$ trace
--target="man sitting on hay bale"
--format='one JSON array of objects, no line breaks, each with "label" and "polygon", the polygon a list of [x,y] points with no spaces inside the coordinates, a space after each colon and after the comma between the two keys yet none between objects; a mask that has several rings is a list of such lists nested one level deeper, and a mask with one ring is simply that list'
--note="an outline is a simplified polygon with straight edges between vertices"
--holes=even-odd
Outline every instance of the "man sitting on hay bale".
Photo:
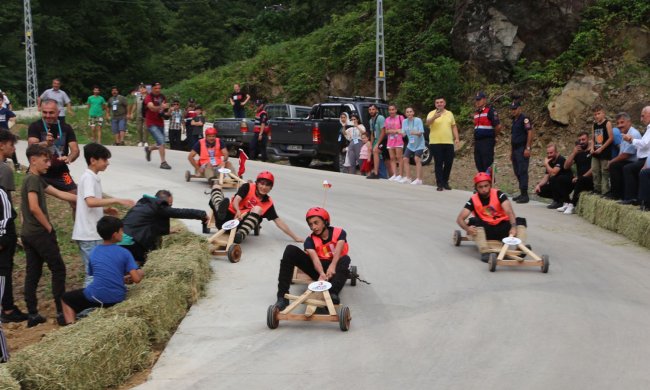
[{"label": "man sitting on hay bale", "polygon": [[86,288],[65,292],[62,298],[62,306],[66,325],[74,323],[76,314],[87,309],[97,307],[109,307],[123,301],[126,297],[126,290],[125,283],[139,283],[145,275],[139,268],[130,252],[115,244],[122,240],[123,234],[123,224],[121,220],[112,216],[104,216],[97,222],[97,230],[104,243],[94,248],[90,254],[88,269],[90,275],[94,277],[92,281]]},{"label": "man sitting on hay bale", "polygon": [[[526,238],[526,222],[524,218],[516,218],[511,204],[506,194],[492,187],[492,177],[486,173],[480,172],[474,176],[475,192],[458,215],[457,220],[458,225],[474,240],[481,254],[481,260],[487,263],[491,249],[487,240],[501,241],[504,237],[515,236],[525,242]],[[471,213],[475,216],[467,220]]]},{"label": "man sitting on hay bale", "polygon": [[168,190],[159,190],[154,197],[145,194],[128,212],[124,218],[124,238],[119,244],[130,251],[137,262],[142,266],[146,261],[147,254],[151,251],[158,248],[161,242],[162,236],[170,234],[170,218],[201,220],[205,227],[209,218],[204,210],[172,208],[173,196]]}]

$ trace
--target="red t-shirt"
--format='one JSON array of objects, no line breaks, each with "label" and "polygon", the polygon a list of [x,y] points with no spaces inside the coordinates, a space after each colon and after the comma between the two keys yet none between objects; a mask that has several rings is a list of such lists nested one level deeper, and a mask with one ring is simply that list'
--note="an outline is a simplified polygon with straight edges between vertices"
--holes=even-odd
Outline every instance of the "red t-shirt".
[{"label": "red t-shirt", "polygon": [[[160,115],[159,109],[152,110],[147,107],[147,110],[145,116],[145,123],[147,127],[152,126],[164,127],[164,119]],[[150,93],[145,97],[144,101],[144,105],[148,107],[148,103],[153,102],[155,106],[160,106],[166,102],[165,96],[161,94],[155,96]]]}]

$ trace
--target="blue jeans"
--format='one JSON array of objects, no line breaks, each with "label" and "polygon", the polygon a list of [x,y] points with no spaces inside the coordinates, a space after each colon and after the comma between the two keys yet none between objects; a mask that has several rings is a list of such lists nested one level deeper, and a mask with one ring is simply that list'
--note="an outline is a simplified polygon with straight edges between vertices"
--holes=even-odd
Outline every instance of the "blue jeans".
[{"label": "blue jeans", "polygon": [[84,287],[86,287],[93,281],[93,277],[89,275],[89,268],[90,254],[95,247],[102,244],[102,240],[95,240],[87,241],[77,240],[77,242],[84,265],[85,274]]},{"label": "blue jeans", "polygon": [[151,134],[155,141],[157,146],[160,146],[165,144],[165,140],[164,127],[160,127],[154,125],[147,128],[150,134]]}]

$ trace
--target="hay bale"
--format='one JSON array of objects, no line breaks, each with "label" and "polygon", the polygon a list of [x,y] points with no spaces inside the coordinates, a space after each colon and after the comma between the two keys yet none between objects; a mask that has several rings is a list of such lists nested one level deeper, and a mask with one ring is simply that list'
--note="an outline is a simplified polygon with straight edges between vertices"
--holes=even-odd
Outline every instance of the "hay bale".
[{"label": "hay bale", "polygon": [[155,342],[165,342],[185,315],[189,305],[190,290],[189,285],[181,280],[178,276],[156,277],[145,276],[145,280],[129,289],[127,298],[124,302],[102,311],[96,315],[105,317],[118,316],[136,317],[144,320],[147,325],[149,338]]},{"label": "hay bale", "polygon": [[184,232],[172,235],[165,239],[161,249],[151,252],[148,257],[148,260],[144,267],[146,277],[155,277],[178,276],[184,283],[189,284],[191,293],[189,303],[194,303],[204,294],[206,286],[211,277],[212,271],[210,265],[210,259],[207,241],[197,235],[187,232]]},{"label": "hay bale", "polygon": [[27,347],[14,355],[7,366],[14,377],[18,379],[23,389],[75,389],[102,388],[118,385],[130,376],[133,372],[142,368],[148,364],[150,359],[150,349],[147,325],[143,319],[115,316],[108,317],[93,316],[51,334],[38,343]]},{"label": "hay bale", "polygon": [[19,383],[11,374],[6,365],[2,365],[0,368],[0,390],[20,390],[21,388]]},{"label": "hay bale", "polygon": [[615,201],[598,197],[595,201],[595,223],[599,226],[612,231],[617,231],[619,224],[619,217],[621,210],[621,206]]},{"label": "hay bale", "polygon": [[650,248],[650,213],[644,212],[640,212],[636,207],[620,206],[619,226],[616,231],[629,239],[638,243],[643,246]]},{"label": "hay bale", "polygon": [[595,195],[588,194],[587,192],[581,192],[580,196],[576,211],[578,215],[582,217],[592,224],[595,223],[596,213],[596,200],[600,198]]}]

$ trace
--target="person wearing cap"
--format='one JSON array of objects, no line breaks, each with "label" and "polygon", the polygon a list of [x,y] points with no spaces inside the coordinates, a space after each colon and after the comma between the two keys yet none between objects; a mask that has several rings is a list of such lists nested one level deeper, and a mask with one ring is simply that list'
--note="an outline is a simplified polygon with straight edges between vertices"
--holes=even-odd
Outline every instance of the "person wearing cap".
[{"label": "person wearing cap", "polygon": [[235,243],[241,243],[261,222],[263,218],[274,222],[279,229],[296,242],[303,242],[277,214],[273,201],[268,194],[272,190],[274,183],[274,175],[268,171],[264,171],[257,175],[255,183],[246,183],[242,185],[231,199],[225,198],[221,187],[216,181],[212,187],[209,205],[213,210],[216,228],[220,228],[227,221],[234,219],[240,220],[234,240]]},{"label": "person wearing cap", "polygon": [[511,160],[514,172],[519,184],[520,194],[512,199],[517,203],[529,203],[528,188],[529,177],[528,172],[531,153],[531,147],[534,134],[533,127],[529,117],[522,113],[521,104],[519,101],[515,101],[510,105],[511,113],[513,119],[511,131]]},{"label": "person wearing cap", "polygon": [[174,99],[172,102],[169,113],[170,118],[169,121],[168,135],[170,147],[170,149],[175,150],[183,150],[183,144],[181,140],[181,136],[185,131],[185,127],[184,114],[183,110],[180,106],[180,102],[178,99]]},{"label": "person wearing cap", "polygon": [[166,162],[165,155],[165,143],[164,122],[169,106],[165,97],[161,92],[161,85],[158,81],[152,85],[151,92],[144,98],[144,104],[146,108],[145,113],[145,122],[148,131],[154,139],[156,144],[152,146],[145,146],[144,148],[146,161],[151,161],[151,154],[153,150],[158,150],[161,162],[160,167],[162,169],[170,170],[171,166]]},{"label": "person wearing cap", "polygon": [[217,130],[212,127],[205,130],[205,138],[199,140],[192,148],[188,156],[189,163],[194,167],[197,174],[203,176],[209,180],[217,176],[214,171],[220,168],[227,168],[233,170],[232,164],[228,160],[228,151],[227,147],[217,136]]},{"label": "person wearing cap", "polygon": [[475,143],[474,156],[475,164],[478,172],[487,172],[494,162],[494,152],[496,141],[496,136],[500,133],[501,127],[500,121],[497,113],[495,109],[487,104],[487,95],[483,92],[478,92],[475,97],[474,132],[474,139]]},{"label": "person wearing cap", "polygon": [[137,90],[134,94],[135,98],[134,102],[130,105],[127,117],[130,120],[136,120],[136,129],[139,141],[137,145],[139,147],[149,146],[148,141],[148,131],[145,125],[144,117],[146,110],[144,110],[144,100],[147,94],[146,86],[142,83],[140,83]]},{"label": "person wearing cap", "polygon": [[250,99],[250,95],[242,92],[239,82],[233,85],[234,92],[230,95],[229,100],[230,103],[233,107],[234,118],[245,118],[245,107]]},{"label": "person wearing cap", "polygon": [[258,99],[254,102],[256,109],[254,128],[254,135],[251,140],[249,146],[250,154],[250,158],[254,160],[261,154],[261,160],[265,162],[267,159],[267,153],[266,148],[268,137],[270,130],[267,125],[268,117],[263,100]]},{"label": "person wearing cap", "polygon": [[[523,241],[525,240],[525,230],[526,222],[524,218],[517,218],[506,194],[499,190],[492,188],[492,181],[491,176],[482,172],[478,172],[473,179],[476,190],[457,217],[457,224],[475,241],[481,255],[481,260],[487,263],[490,249],[486,240],[495,240],[500,241],[507,236],[516,236]],[[469,218],[471,214],[475,215]]]},{"label": "person wearing cap", "polygon": [[328,281],[333,285],[329,290],[334,305],[340,303],[339,295],[350,275],[349,269],[351,260],[348,254],[349,250],[346,231],[339,227],[330,226],[330,215],[324,208],[312,207],[306,212],[306,221],[312,233],[304,241],[304,251],[294,245],[287,245],[281,259],[278,280],[277,300],[275,304],[279,310],[283,310],[288,306],[289,302],[285,295],[289,293],[294,267],[297,267],[315,281]]}]

